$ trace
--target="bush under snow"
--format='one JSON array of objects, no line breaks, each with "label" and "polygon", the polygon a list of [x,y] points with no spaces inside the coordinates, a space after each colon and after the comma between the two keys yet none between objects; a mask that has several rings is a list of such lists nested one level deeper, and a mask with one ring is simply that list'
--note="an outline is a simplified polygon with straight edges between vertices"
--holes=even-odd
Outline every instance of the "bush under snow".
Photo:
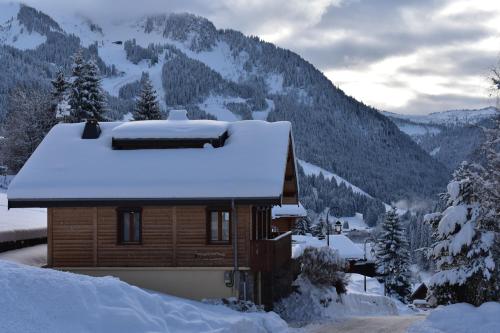
[{"label": "bush under snow", "polygon": [[0,288],[2,292],[0,299],[0,333],[19,332],[65,332],[197,332],[249,332],[287,332],[287,324],[274,313],[240,313],[220,305],[210,305],[166,295],[151,293],[111,277],[98,278],[46,269],[36,268],[0,261]]},{"label": "bush under snow", "polygon": [[338,252],[328,247],[314,248],[316,247],[307,247],[300,258],[302,275],[306,278],[313,284],[320,287],[335,287],[337,293],[345,293],[347,282],[345,274],[343,271],[343,262],[339,257]]}]

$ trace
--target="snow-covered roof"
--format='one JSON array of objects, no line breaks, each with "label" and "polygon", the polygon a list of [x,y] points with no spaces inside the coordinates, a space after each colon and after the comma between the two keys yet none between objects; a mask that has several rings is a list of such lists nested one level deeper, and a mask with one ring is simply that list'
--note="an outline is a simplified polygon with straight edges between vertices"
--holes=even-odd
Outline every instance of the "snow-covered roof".
[{"label": "snow-covered roof", "polygon": [[[350,239],[346,236],[341,234],[339,235],[329,235],[330,244],[330,248],[338,251],[340,257],[344,259],[363,259],[364,255],[363,250]],[[294,242],[292,246],[292,257],[295,258],[299,257],[303,252],[306,247],[322,247],[327,245],[327,239],[321,240],[313,236],[293,235],[292,239]]]},{"label": "snow-covered roof", "polygon": [[[101,135],[96,139],[81,139],[84,123],[56,125],[48,134],[12,182],[8,191],[9,204],[14,207],[16,201],[76,200],[97,199],[166,199],[170,200],[185,199],[268,199],[279,200],[282,194],[291,128],[290,122],[240,121],[231,123],[211,121],[165,121],[130,123],[116,122],[100,123]],[[165,137],[171,133],[181,133],[186,123],[198,135],[207,129],[227,129],[228,137],[223,146],[218,148],[164,149],[112,150],[112,139],[121,128],[140,132],[151,126],[153,132],[157,130],[165,131]]]},{"label": "snow-covered roof", "polygon": [[307,213],[304,207],[303,207],[301,203],[297,203],[299,204],[286,204],[279,206],[273,206],[272,211],[272,217],[273,219],[281,217],[303,217],[307,216]]}]

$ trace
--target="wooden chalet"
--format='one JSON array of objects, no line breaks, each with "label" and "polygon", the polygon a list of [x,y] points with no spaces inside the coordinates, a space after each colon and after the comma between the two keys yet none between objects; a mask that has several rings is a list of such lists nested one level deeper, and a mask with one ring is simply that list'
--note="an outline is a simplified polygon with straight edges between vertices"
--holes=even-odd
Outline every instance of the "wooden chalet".
[{"label": "wooden chalet", "polygon": [[96,276],[112,275],[137,286],[191,299],[237,297],[268,305],[277,297],[276,290],[292,282],[287,278],[277,281],[277,276],[284,276],[291,259],[291,232],[271,232],[272,206],[287,204],[298,205],[298,189],[292,132],[290,122],[241,121],[232,123],[206,120],[188,120],[184,110],[172,111],[168,120],[151,121],[63,124],[55,125],[10,185],[8,192],[8,207],[48,207],[48,267]]},{"label": "wooden chalet", "polygon": [[284,232],[291,231],[295,225],[298,220],[307,216],[307,213],[304,207],[299,203],[295,204],[285,204],[272,207],[272,225],[273,231],[280,232]]}]

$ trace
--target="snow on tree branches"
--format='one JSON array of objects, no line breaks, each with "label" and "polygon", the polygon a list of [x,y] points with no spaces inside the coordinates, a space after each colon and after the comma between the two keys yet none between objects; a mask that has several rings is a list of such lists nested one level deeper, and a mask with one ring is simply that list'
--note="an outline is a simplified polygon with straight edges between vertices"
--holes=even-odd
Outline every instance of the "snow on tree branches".
[{"label": "snow on tree branches", "polygon": [[136,104],[136,107],[133,116],[135,120],[158,120],[162,119],[162,116],[156,94],[156,91],[154,90],[150,80],[148,76],[146,75],[142,83],[142,89]]},{"label": "snow on tree branches", "polygon": [[382,230],[377,242],[376,249],[376,264],[378,273],[384,277],[385,287],[388,294],[396,297],[405,303],[411,292],[410,279],[410,259],[408,250],[409,246],[406,238],[405,233],[395,209],[392,209],[386,213],[385,219],[381,226]]},{"label": "snow on tree branches", "polygon": [[437,271],[431,279],[429,284],[430,290],[429,300],[431,304],[445,304],[463,302],[479,305],[488,300],[495,300],[494,297],[498,297],[498,287],[495,281],[495,261],[492,250],[495,239],[498,235],[498,219],[494,219],[492,223],[488,223],[490,214],[489,210],[485,210],[487,198],[481,197],[485,184],[477,172],[477,168],[463,162],[459,169],[455,170],[453,180],[448,184],[447,192],[444,196],[448,206],[443,212],[426,215],[426,220],[433,228],[436,241],[433,245],[431,256],[436,261]]},{"label": "snow on tree branches", "polygon": [[104,93],[101,87],[101,83],[99,75],[99,70],[94,60],[85,61],[80,51],[74,57],[74,61],[72,69],[72,74],[69,98],[69,103],[71,107],[70,116],[72,122],[80,122],[89,119],[95,119],[99,121],[104,121],[108,119],[105,116],[105,98]]}]

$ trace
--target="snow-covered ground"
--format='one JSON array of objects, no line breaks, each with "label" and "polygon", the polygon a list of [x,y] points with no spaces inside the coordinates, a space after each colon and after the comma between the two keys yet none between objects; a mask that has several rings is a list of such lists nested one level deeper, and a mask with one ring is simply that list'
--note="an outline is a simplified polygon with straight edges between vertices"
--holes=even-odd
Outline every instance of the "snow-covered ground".
[{"label": "snow-covered ground", "polygon": [[109,277],[99,278],[21,265],[0,260],[0,288],[2,292],[0,299],[0,333],[33,332],[149,332],[236,332],[240,333],[277,332],[287,332],[288,326],[276,313],[240,313],[221,305],[212,305],[149,292],[127,284],[115,278]]},{"label": "snow-covered ground", "polygon": [[355,216],[347,217],[340,217],[340,220],[343,222],[347,221],[348,223],[348,227],[350,228],[345,228],[343,227],[342,231],[359,230],[367,230],[371,228],[365,223],[364,219],[363,214],[359,213],[356,213]]},{"label": "snow-covered ground", "polygon": [[0,242],[46,237],[47,219],[46,209],[34,208],[13,209],[7,210],[7,198],[5,189],[0,188]]},{"label": "snow-covered ground", "polygon": [[487,302],[476,308],[470,304],[462,303],[439,307],[431,312],[424,321],[418,322],[408,329],[408,333],[496,333],[500,332],[500,302]]},{"label": "snow-covered ground", "polygon": [[47,244],[42,244],[14,250],[4,252],[0,253],[0,260],[3,260],[17,263],[32,266],[41,267],[47,264]]}]

